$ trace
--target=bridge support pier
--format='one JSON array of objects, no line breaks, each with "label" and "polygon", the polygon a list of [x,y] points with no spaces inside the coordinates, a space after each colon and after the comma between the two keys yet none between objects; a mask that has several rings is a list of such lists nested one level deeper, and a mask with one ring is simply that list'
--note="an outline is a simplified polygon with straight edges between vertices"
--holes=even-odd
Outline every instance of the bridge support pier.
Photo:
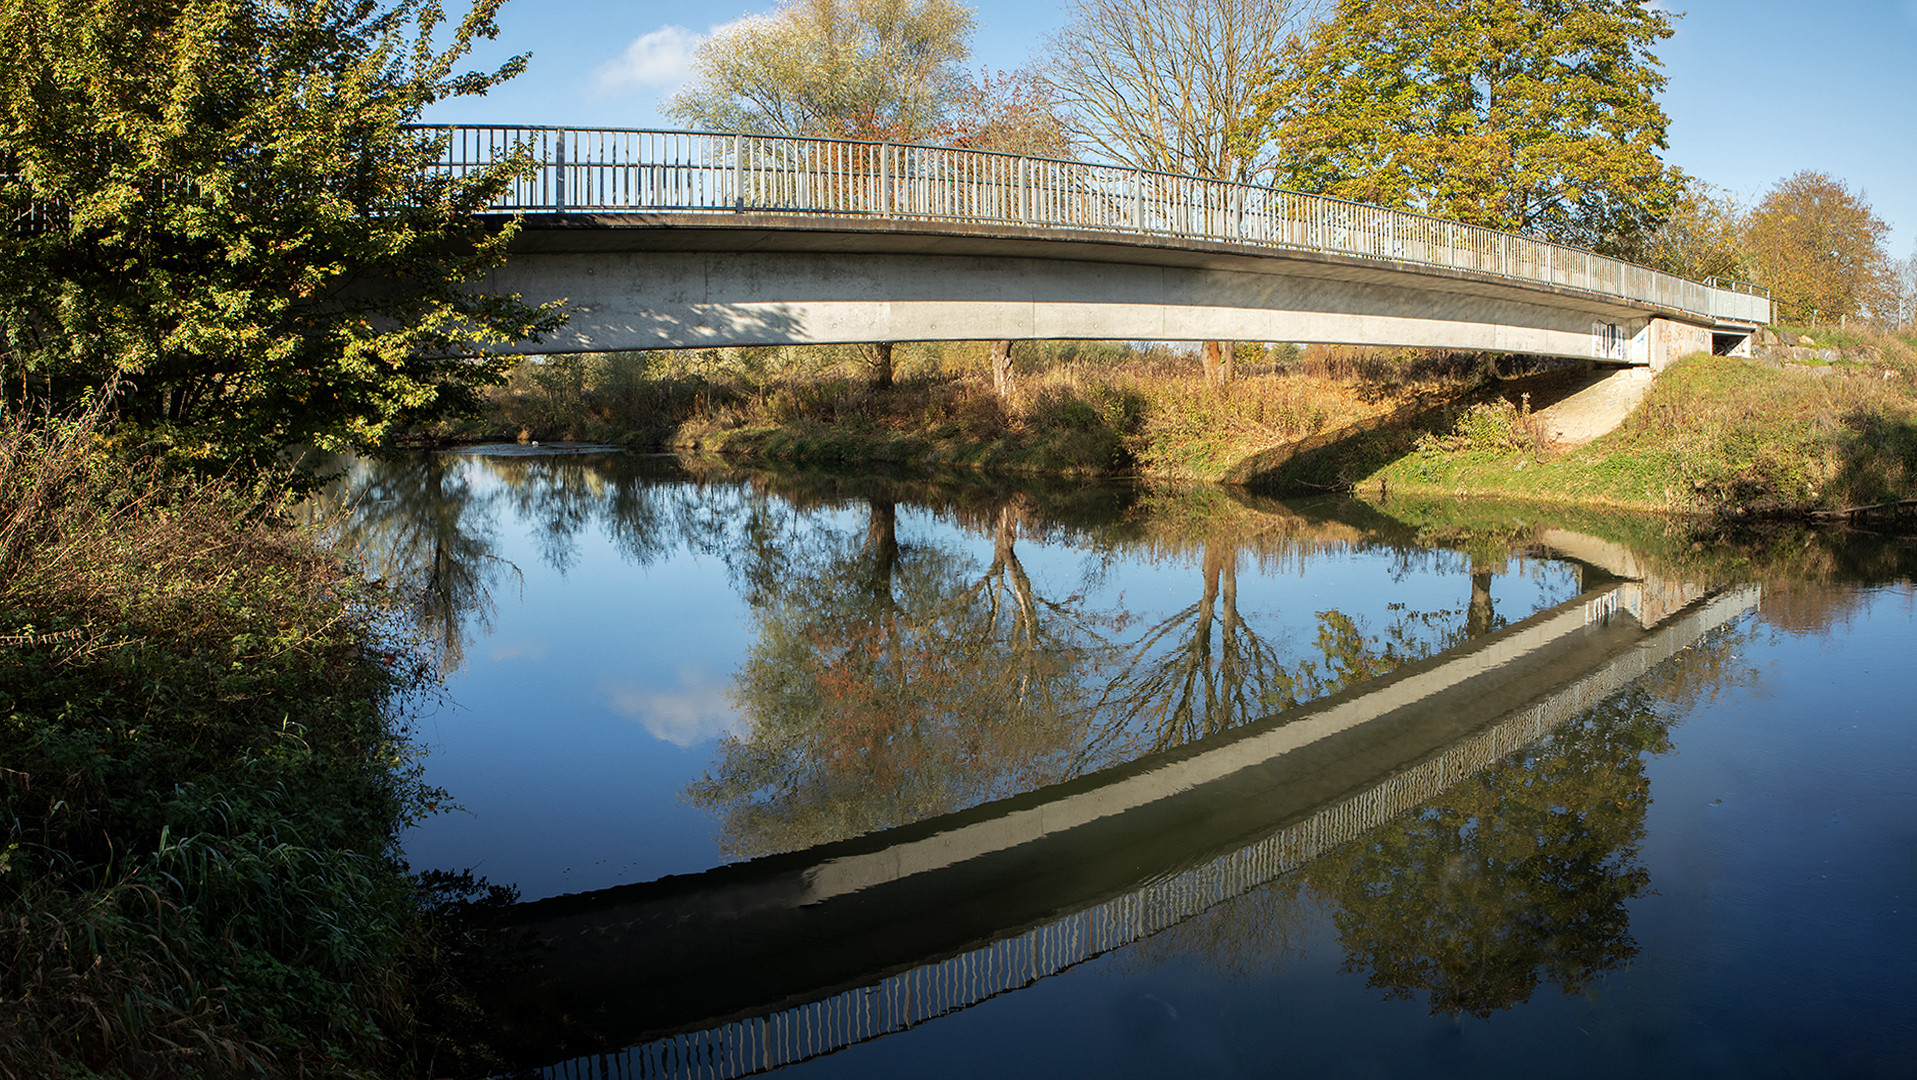
[{"label": "bridge support pier", "polygon": [[1697,352],[1709,353],[1713,351],[1713,335],[1710,328],[1671,319],[1652,317],[1638,330],[1629,342],[1629,358],[1632,363],[1649,366],[1654,372],[1660,372],[1677,358]]}]

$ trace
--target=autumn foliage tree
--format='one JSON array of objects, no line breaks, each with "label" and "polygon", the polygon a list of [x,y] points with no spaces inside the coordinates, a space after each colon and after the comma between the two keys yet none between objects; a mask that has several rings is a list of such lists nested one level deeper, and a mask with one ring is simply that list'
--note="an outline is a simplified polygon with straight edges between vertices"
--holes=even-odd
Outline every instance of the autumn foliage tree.
[{"label": "autumn foliage tree", "polygon": [[13,400],[32,399],[58,410],[113,385],[119,418],[186,452],[215,462],[267,464],[289,443],[340,449],[377,440],[394,427],[470,405],[477,387],[504,378],[505,360],[469,359],[473,348],[533,336],[557,326],[558,313],[467,291],[460,286],[498,262],[512,233],[475,217],[511,179],[518,162],[463,178],[439,174],[436,140],[405,126],[436,100],[483,91],[521,68],[523,57],[489,73],[460,73],[455,66],[477,40],[492,36],[499,0],[481,0],[435,45],[448,20],[436,0],[336,4],[311,0],[161,0],[106,4],[80,0],[13,0],[0,6],[0,217],[15,224],[0,239],[0,383]]},{"label": "autumn foliage tree", "polygon": [[1656,97],[1666,81],[1652,47],[1672,34],[1672,15],[1641,0],[1340,0],[1333,15],[1290,49],[1259,106],[1258,133],[1276,140],[1280,185],[1381,206],[1402,208],[1601,250],[1616,250],[1663,218],[1678,193],[1677,175],[1661,161],[1668,120]]},{"label": "autumn foliage tree", "polygon": [[[774,135],[936,145],[1039,156],[1062,156],[1070,151],[1072,141],[1053,104],[1049,84],[1030,71],[969,74],[964,68],[975,24],[971,10],[955,0],[787,0],[774,13],[748,17],[704,42],[696,53],[692,83],[666,103],[666,114],[690,126],[713,130]],[[871,381],[879,389],[892,384],[892,342],[870,345]],[[994,349],[994,373],[1001,390],[1009,388],[1010,342],[1000,341]]]},{"label": "autumn foliage tree", "polygon": [[1858,315],[1881,303],[1892,268],[1883,244],[1890,227],[1878,217],[1862,193],[1823,173],[1806,170],[1780,181],[1751,212],[1743,240],[1753,275],[1771,290],[1780,319],[1790,321]]},{"label": "autumn foliage tree", "polygon": [[1741,280],[1750,276],[1743,244],[1745,210],[1731,194],[1689,175],[1679,173],[1677,194],[1664,217],[1618,253],[1631,261],[1696,281],[1714,277]]},{"label": "autumn foliage tree", "polygon": [[667,102],[666,113],[681,122],[707,129],[779,135],[918,142],[936,132],[951,100],[966,85],[963,68],[975,22],[970,10],[955,0],[789,0],[772,13],[749,16],[699,45],[690,84]]}]

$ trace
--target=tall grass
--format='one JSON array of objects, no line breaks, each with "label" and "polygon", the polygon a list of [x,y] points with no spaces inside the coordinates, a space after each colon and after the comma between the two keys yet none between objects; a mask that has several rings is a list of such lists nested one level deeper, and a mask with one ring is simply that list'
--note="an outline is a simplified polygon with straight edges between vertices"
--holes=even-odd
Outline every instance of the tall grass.
[{"label": "tall grass", "polygon": [[169,475],[106,449],[97,413],[63,422],[0,421],[0,906],[0,1077],[382,1077],[412,1069],[404,1036],[416,1019],[413,966],[425,950],[418,898],[391,845],[396,829],[425,812],[435,796],[421,786],[391,700],[426,675],[383,621],[386,600],[320,545],[275,522],[258,492],[230,482]]},{"label": "tall grass", "polygon": [[440,434],[610,441],[776,460],[823,462],[857,461],[1075,474],[1133,470],[1166,477],[1215,478],[1251,453],[1376,416],[1409,399],[1472,384],[1483,374],[1476,356],[1241,344],[1235,354],[1239,377],[1223,389],[1205,385],[1191,356],[1170,348],[1091,342],[1040,342],[1020,344],[1013,388],[1001,395],[990,384],[986,343],[903,343],[894,351],[901,378],[889,391],[869,390],[860,346],[830,346],[551,357],[522,363],[489,399],[487,415],[477,426]]}]

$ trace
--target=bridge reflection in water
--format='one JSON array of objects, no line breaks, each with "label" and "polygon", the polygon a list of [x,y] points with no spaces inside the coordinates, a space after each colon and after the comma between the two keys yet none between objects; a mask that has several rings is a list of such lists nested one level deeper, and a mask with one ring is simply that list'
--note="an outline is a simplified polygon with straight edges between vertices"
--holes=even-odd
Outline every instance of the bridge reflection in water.
[{"label": "bridge reflection in water", "polygon": [[517,905],[504,915],[533,965],[499,995],[539,1038],[523,1063],[553,1077],[739,1077],[807,1060],[974,1005],[1145,938],[1286,874],[1523,750],[1757,604],[1756,586],[1709,590],[1645,576],[1622,548],[1554,530],[1544,543],[1583,566],[1585,591],[1562,605],[1381,678],[1216,738],[1024,795],[874,834],[695,874]]}]

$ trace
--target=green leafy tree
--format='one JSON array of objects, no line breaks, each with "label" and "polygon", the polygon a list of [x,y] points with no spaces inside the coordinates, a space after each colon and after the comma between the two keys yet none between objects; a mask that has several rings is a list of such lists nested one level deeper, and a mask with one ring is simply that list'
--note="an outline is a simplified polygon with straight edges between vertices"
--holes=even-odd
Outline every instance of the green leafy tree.
[{"label": "green leafy tree", "polygon": [[1651,48],[1672,34],[1672,15],[1640,0],[1494,0],[1465,4],[1439,0],[1340,0],[1333,15],[1293,48],[1257,110],[1263,124],[1250,128],[1277,140],[1281,185],[1371,204],[1410,209],[1490,227],[1528,232],[1589,248],[1616,249],[1648,230],[1667,213],[1678,191],[1677,175],[1661,161],[1668,120],[1656,97],[1666,82]]},{"label": "green leafy tree", "polygon": [[471,405],[475,388],[503,378],[503,360],[470,357],[476,348],[534,336],[558,326],[559,312],[464,290],[461,285],[500,261],[513,231],[475,218],[523,162],[458,177],[434,169],[440,151],[431,136],[406,128],[435,100],[483,91],[522,68],[523,56],[490,73],[458,73],[454,66],[477,40],[493,36],[497,0],[478,0],[440,49],[432,41],[448,20],[435,0],[327,2],[320,0],[6,0],[0,13],[0,212],[12,225],[0,242],[0,384],[15,406],[37,399],[58,408],[112,385],[121,420],[213,461],[266,462],[290,443],[336,448],[375,441],[397,426]]},{"label": "green leafy tree", "polygon": [[1862,194],[1827,174],[1806,170],[1780,181],[1751,212],[1743,240],[1753,275],[1772,291],[1779,317],[1788,321],[1858,315],[1882,304],[1893,271],[1883,244],[1889,229]]}]

